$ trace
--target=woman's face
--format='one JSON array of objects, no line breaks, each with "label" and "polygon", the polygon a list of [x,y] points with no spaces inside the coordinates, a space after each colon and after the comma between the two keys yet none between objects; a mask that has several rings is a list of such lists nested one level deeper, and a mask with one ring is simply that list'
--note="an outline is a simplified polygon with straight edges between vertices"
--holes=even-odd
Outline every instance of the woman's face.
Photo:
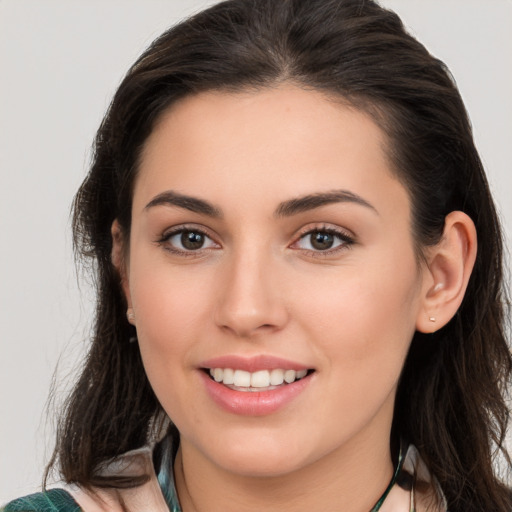
[{"label": "woman's face", "polygon": [[149,380],[161,404],[181,432],[183,456],[245,475],[282,475],[321,461],[340,460],[356,453],[361,457],[388,449],[396,386],[422,307],[423,274],[414,254],[408,192],[392,173],[385,151],[385,136],[366,114],[328,100],[319,93],[288,86],[242,94],[206,93],[184,99],[164,115],[147,141],[135,187],[129,252],[125,272],[125,290],[134,312],[141,353]]}]

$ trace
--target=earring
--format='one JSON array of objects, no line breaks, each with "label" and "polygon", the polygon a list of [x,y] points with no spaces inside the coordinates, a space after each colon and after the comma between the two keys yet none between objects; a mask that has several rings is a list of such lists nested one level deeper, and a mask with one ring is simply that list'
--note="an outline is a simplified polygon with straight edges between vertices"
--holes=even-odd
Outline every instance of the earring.
[{"label": "earring", "polygon": [[132,307],[129,307],[127,310],[126,315],[128,322],[133,325],[135,324],[135,316],[134,311]]},{"label": "earring", "polygon": [[436,322],[436,318],[434,317],[429,317],[429,321],[432,322]]}]

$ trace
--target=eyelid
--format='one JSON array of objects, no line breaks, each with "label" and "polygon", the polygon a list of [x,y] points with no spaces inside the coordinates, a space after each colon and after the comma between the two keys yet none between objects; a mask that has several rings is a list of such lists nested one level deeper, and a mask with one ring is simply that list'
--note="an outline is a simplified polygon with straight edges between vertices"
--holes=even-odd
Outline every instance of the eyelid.
[{"label": "eyelid", "polygon": [[[356,243],[356,237],[350,230],[330,224],[322,223],[320,224],[309,224],[303,227],[298,231],[289,247],[312,255],[316,257],[325,257],[332,256],[338,253],[338,252],[348,250],[352,245]],[[333,248],[322,250],[304,249],[299,247],[295,247],[301,240],[315,232],[325,232],[336,236],[343,242]]]},{"label": "eyelid", "polygon": [[312,222],[314,223],[309,223],[300,228],[296,233],[295,238],[298,239],[309,233],[317,231],[324,231],[333,233],[338,234],[344,238],[352,240],[355,240],[356,236],[352,231],[346,228],[333,224],[326,222]]},{"label": "eyelid", "polygon": [[[355,236],[350,230],[332,224],[324,223],[314,223],[303,226],[293,237],[293,242],[288,247],[316,257],[328,257],[349,249],[357,241]],[[222,247],[216,235],[212,233],[210,229],[202,225],[186,223],[173,226],[165,230],[163,233],[155,242],[159,245],[165,245],[165,249],[171,253],[186,257],[199,257],[206,252]],[[186,231],[197,232],[209,239],[217,247],[202,247],[195,250],[180,249],[168,243],[171,238],[176,235]],[[337,237],[342,242],[334,247],[324,250],[318,250],[302,248],[297,246],[301,240],[315,232],[324,232],[329,233]]]},{"label": "eyelid", "polygon": [[169,244],[164,248],[174,254],[187,257],[200,257],[205,251],[209,251],[213,249],[220,248],[220,244],[210,230],[204,226],[193,224],[180,224],[167,229],[163,233],[156,241],[157,244],[162,245],[166,244],[174,236],[187,231],[199,233],[212,241],[217,247],[202,247],[196,250],[180,249]]},{"label": "eyelid", "polygon": [[174,225],[164,230],[160,238],[162,239],[166,239],[175,234],[180,232],[187,231],[195,231],[203,234],[214,240],[215,236],[209,228],[200,224],[192,223],[184,223],[180,224]]}]

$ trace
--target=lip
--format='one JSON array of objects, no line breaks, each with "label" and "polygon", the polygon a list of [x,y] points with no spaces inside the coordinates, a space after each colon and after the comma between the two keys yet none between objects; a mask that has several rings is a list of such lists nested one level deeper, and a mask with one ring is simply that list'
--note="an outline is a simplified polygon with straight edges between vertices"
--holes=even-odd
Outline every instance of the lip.
[{"label": "lip", "polygon": [[215,381],[203,370],[198,370],[208,394],[215,404],[226,411],[237,415],[246,416],[265,416],[276,412],[285,407],[306,390],[312,379],[314,372],[301,379],[289,384],[282,385],[271,390],[259,391],[239,391],[231,389],[221,383]]},{"label": "lip", "polygon": [[312,368],[286,359],[268,355],[260,355],[249,357],[245,357],[234,355],[227,355],[206,360],[200,363],[199,367],[204,369],[219,368],[228,368],[244,370],[252,373],[261,370],[270,370],[278,368],[285,370],[308,370]]}]

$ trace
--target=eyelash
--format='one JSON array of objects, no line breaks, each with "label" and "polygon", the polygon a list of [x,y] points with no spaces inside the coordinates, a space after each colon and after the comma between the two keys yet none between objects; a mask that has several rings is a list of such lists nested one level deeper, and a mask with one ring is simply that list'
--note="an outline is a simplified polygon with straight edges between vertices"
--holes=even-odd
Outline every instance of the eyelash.
[{"label": "eyelash", "polygon": [[182,226],[177,226],[170,231],[164,233],[162,237],[157,240],[157,244],[164,246],[164,249],[172,253],[182,257],[198,257],[203,255],[204,251],[208,251],[214,249],[214,247],[201,247],[196,250],[186,249],[181,249],[177,248],[170,243],[170,241],[174,236],[181,235],[188,232],[200,235],[209,240],[214,244],[218,246],[218,245],[208,233],[204,229],[194,226],[180,225]]},{"label": "eyelash", "polygon": [[303,229],[298,238],[291,246],[292,247],[308,237],[311,237],[314,233],[319,233],[331,235],[338,240],[339,244],[333,248],[329,248],[325,250],[302,249],[306,254],[315,257],[327,257],[336,255],[340,252],[348,250],[355,242],[353,236],[348,234],[346,231],[329,226],[321,225],[322,226],[307,227]]},{"label": "eyelash", "polygon": [[[297,250],[301,250],[309,256],[318,257],[327,257],[335,255],[342,251],[348,250],[355,242],[354,238],[345,231],[328,226],[318,226],[303,228],[298,237],[289,247]],[[193,233],[201,236],[209,240],[213,245],[220,246],[204,229],[194,226],[181,225],[177,226],[157,240],[157,244],[164,246],[165,250],[182,257],[198,257],[204,254],[204,251],[209,251],[217,247],[200,247],[196,250],[192,249],[178,249],[169,242],[173,237],[179,235],[183,236],[184,233]],[[316,233],[332,235],[340,243],[333,248],[329,248],[325,250],[301,249],[295,246],[308,237]]]}]

